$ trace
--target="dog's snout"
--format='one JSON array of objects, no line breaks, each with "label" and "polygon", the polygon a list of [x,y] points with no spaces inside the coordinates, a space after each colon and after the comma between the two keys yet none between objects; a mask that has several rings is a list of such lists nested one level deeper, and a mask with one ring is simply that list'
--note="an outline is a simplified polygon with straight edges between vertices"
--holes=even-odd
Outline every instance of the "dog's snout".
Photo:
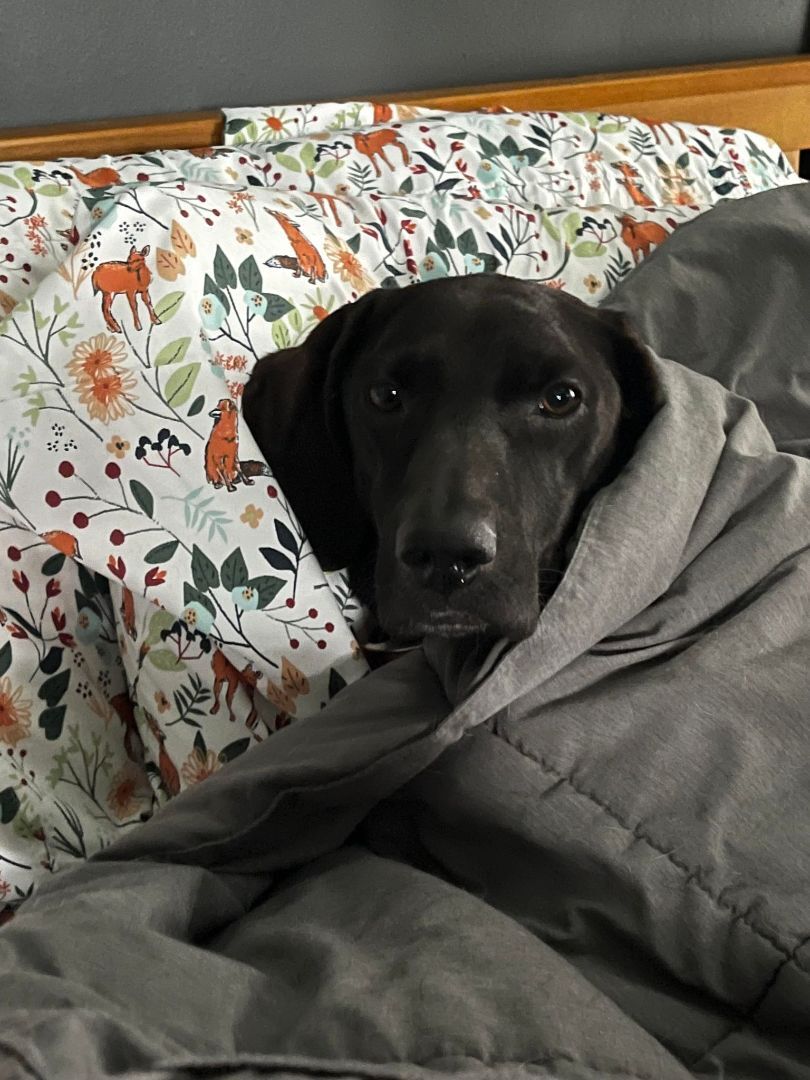
[{"label": "dog's snout", "polygon": [[496,553],[496,534],[491,525],[481,520],[464,524],[458,522],[455,528],[432,529],[418,526],[400,528],[397,538],[397,553],[401,562],[410,568],[425,586],[445,595],[469,583],[480,569],[493,561]]}]

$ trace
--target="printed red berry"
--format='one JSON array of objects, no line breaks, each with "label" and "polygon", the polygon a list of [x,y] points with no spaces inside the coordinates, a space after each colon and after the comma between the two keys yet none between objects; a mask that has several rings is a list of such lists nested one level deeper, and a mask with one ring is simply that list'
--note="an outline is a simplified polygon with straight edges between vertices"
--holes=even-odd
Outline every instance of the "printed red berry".
[{"label": "printed red berry", "polygon": [[181,209],[180,211],[180,215],[185,218],[188,218],[189,214],[189,212],[185,209]]},{"label": "printed red berry", "polygon": [[121,472],[120,466],[114,462],[109,462],[105,468],[105,474],[112,479],[120,478]]},{"label": "printed red berry", "polygon": [[7,550],[7,555],[10,560],[15,562],[20,561],[21,557],[21,553],[20,549],[15,546],[10,546]]},{"label": "printed red berry", "polygon": [[298,649],[300,644],[301,643],[297,640],[299,639],[292,639],[291,638],[289,643],[291,648],[294,649]]},{"label": "printed red berry", "polygon": [[327,622],[324,628],[327,633],[332,633],[334,630],[334,624],[330,622]]},{"label": "printed red berry", "polygon": [[268,497],[272,498],[276,498],[278,494],[277,489],[272,485],[268,485],[266,490]]},{"label": "printed red berry", "polygon": [[148,181],[149,177],[148,173],[141,172],[137,174],[137,181],[143,182]]},{"label": "printed red berry", "polygon": [[286,601],[286,606],[291,609],[295,606],[295,602],[293,598],[288,598]]},{"label": "printed red berry", "polygon": [[313,608],[310,608],[308,613],[309,617],[309,618],[313,619],[317,618],[318,614],[317,609]]},{"label": "printed red berry", "polygon": [[109,540],[115,546],[121,546],[125,541],[125,534],[119,529],[115,529],[110,533]]},{"label": "printed red berry", "polygon": [[31,272],[31,265],[28,263],[24,263],[22,267],[23,271],[27,273]]},{"label": "printed red berry", "polygon": [[69,478],[74,475],[75,469],[72,463],[68,461],[64,461],[59,464],[58,470],[61,476],[65,478]]},{"label": "printed red berry", "polygon": [[73,518],[73,523],[76,528],[83,529],[87,527],[89,523],[89,517],[83,512],[77,512]]},{"label": "printed red berry", "polygon": [[317,647],[320,649],[325,649],[327,644],[325,640],[322,639],[317,641]]},{"label": "printed red berry", "polygon": [[49,490],[44,497],[47,505],[53,508],[57,507],[61,504],[62,498],[60,494],[54,490]]}]

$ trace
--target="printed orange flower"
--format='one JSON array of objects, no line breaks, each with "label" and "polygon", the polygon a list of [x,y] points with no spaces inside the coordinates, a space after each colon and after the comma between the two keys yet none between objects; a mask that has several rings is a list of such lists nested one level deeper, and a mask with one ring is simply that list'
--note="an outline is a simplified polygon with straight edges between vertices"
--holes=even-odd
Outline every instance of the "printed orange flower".
[{"label": "printed orange flower", "polygon": [[106,424],[135,412],[130,400],[137,384],[134,376],[130,372],[114,369],[98,377],[78,384],[80,402],[87,408],[90,417]]},{"label": "printed orange flower", "polygon": [[253,232],[249,229],[240,227],[235,229],[236,238],[238,242],[250,245],[253,243]]},{"label": "printed orange flower", "polygon": [[107,803],[114,816],[120,820],[133,815],[139,811],[143,798],[151,794],[151,790],[143,772],[132,762],[127,762],[123,767],[113,778],[111,786],[107,796]]},{"label": "printed orange flower", "polygon": [[130,442],[115,434],[106,445],[107,451],[120,460],[125,457],[131,446]]},{"label": "printed orange flower", "polygon": [[251,503],[246,506],[244,511],[240,516],[240,520],[254,529],[257,528],[261,520],[264,515],[264,511]]},{"label": "printed orange flower", "polygon": [[30,734],[31,720],[31,701],[25,697],[21,687],[13,687],[10,678],[4,676],[0,681],[0,741],[12,747]]},{"label": "printed orange flower", "polygon": [[345,243],[330,233],[326,237],[325,250],[332,264],[333,269],[340,279],[348,284],[359,293],[365,293],[375,288],[375,283],[366,271],[357,257]]},{"label": "printed orange flower", "polygon": [[204,755],[199,751],[195,749],[190,754],[180,769],[182,780],[190,786],[198,783],[210,776],[219,768],[219,760],[214,751],[208,750]]},{"label": "printed orange flower", "polygon": [[72,358],[67,365],[67,370],[79,384],[114,373],[116,365],[123,363],[126,358],[126,349],[123,342],[109,335],[103,333],[78,343],[74,348]]}]

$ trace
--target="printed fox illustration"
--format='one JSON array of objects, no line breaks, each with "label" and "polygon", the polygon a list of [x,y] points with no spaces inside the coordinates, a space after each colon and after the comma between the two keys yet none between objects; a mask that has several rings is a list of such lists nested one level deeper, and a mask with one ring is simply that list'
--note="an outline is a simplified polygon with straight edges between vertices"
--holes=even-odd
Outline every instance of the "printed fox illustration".
[{"label": "printed fox illustration", "polygon": [[224,485],[228,491],[234,491],[236,483],[241,482],[248,486],[252,485],[254,475],[270,476],[271,472],[264,463],[257,461],[239,461],[238,410],[234,402],[229,399],[221,399],[215,408],[209,414],[215,421],[205,449],[205,466],[206,480],[216,488],[220,488]]},{"label": "printed fox illustration", "polygon": [[632,252],[634,263],[638,264],[642,256],[647,257],[650,253],[651,246],[660,244],[667,239],[668,233],[662,226],[653,221],[646,221],[640,222],[630,214],[625,214],[619,218],[619,223],[622,227],[621,234],[622,241]]},{"label": "printed fox illustration", "polygon": [[135,618],[134,597],[129,587],[123,586],[122,591],[122,601],[120,609],[120,613],[125,630],[134,641],[137,636],[137,632]]},{"label": "printed fox illustration", "polygon": [[180,776],[174,763],[165,748],[166,736],[153,715],[146,710],[142,710],[150,731],[159,744],[158,757],[158,768],[163,788],[169,796],[174,796],[180,793]]},{"label": "printed fox illustration", "polygon": [[241,684],[246,689],[251,705],[251,709],[246,719],[246,724],[251,731],[257,725],[258,715],[254,700],[259,674],[249,662],[241,671],[231,663],[220,649],[216,649],[211,656],[211,666],[215,677],[214,688],[214,703],[210,712],[215,715],[220,709],[220,694],[223,686],[227,686],[225,698],[230,721],[235,723],[236,717],[233,712],[232,703],[237,687]]},{"label": "printed fox illustration", "polygon": [[121,184],[121,176],[115,169],[108,167],[98,167],[86,173],[71,165],[67,166],[74,174],[79,181],[90,189],[97,189],[115,185]]},{"label": "printed fox illustration", "polygon": [[142,330],[136,300],[139,295],[148,311],[152,324],[159,324],[160,320],[153,308],[148,290],[153,276],[146,265],[146,257],[150,251],[149,244],[139,251],[133,245],[126,261],[109,261],[98,265],[92,274],[91,281],[94,294],[102,293],[102,311],[107,327],[113,332],[121,333],[121,328],[112,313],[111,306],[113,299],[120,294],[126,294],[133,317],[135,329]]},{"label": "printed fox illustration", "polygon": [[613,162],[613,168],[620,173],[622,178],[618,180],[619,184],[624,187],[635,205],[647,208],[655,205],[653,201],[646,193],[638,181],[640,175],[637,169],[627,161]]},{"label": "printed fox illustration", "polygon": [[144,747],[136,722],[133,705],[127,693],[123,692],[112,697],[109,702],[124,726],[124,735],[123,740],[124,748],[128,758],[136,764],[142,765],[144,761]]},{"label": "printed fox illustration", "polygon": [[266,265],[274,265],[294,269],[294,277],[306,276],[311,284],[325,281],[327,274],[325,265],[321,256],[315,247],[303,234],[297,224],[281,212],[272,210],[265,207],[266,212],[278,222],[290,242],[295,254],[295,266],[287,261],[289,257],[279,256],[267,261]]}]

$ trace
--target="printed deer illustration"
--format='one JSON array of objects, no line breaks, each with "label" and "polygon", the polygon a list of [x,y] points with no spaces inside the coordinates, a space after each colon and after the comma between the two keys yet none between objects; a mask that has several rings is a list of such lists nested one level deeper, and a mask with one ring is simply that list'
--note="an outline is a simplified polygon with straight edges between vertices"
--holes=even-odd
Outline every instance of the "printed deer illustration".
[{"label": "printed deer illustration", "polygon": [[135,329],[142,330],[137,307],[137,299],[139,295],[149,313],[152,324],[159,324],[160,320],[153,308],[148,290],[153,277],[146,264],[146,257],[150,251],[151,246],[147,245],[139,251],[133,245],[126,261],[109,261],[101,264],[94,270],[91,279],[94,294],[102,293],[102,311],[108,329],[114,332],[121,333],[121,328],[110,310],[114,297],[120,294],[126,294],[133,317]]},{"label": "printed deer illustration", "polygon": [[320,254],[311,242],[303,234],[298,226],[283,213],[265,208],[267,213],[276,220],[283,230],[293,249],[297,263],[294,267],[286,262],[290,257],[280,256],[267,262],[287,268],[293,268],[295,277],[306,276],[311,284],[325,281],[327,274],[325,265]]},{"label": "printed deer illustration", "polygon": [[373,166],[377,177],[381,177],[381,170],[376,159],[380,157],[389,169],[393,169],[393,165],[386,156],[384,147],[389,146],[396,146],[401,153],[403,162],[406,166],[410,160],[408,151],[404,143],[399,140],[396,130],[389,128],[385,128],[378,131],[366,133],[359,133],[352,136],[356,150],[369,158]]},{"label": "printed deer illustration", "polygon": [[625,214],[619,218],[622,242],[631,250],[635,264],[639,263],[641,257],[648,257],[652,245],[658,245],[667,239],[668,233],[662,226],[653,221],[646,221],[640,222],[630,214]]},{"label": "printed deer illustration", "polygon": [[637,169],[627,161],[613,162],[613,168],[622,175],[618,183],[625,188],[634,204],[643,207],[651,207],[655,205],[638,181],[640,175]]},{"label": "printed deer illustration", "polygon": [[258,716],[254,698],[259,675],[249,662],[241,671],[231,663],[219,648],[212,653],[211,666],[215,677],[214,688],[214,704],[209,712],[216,714],[220,707],[220,694],[223,686],[227,686],[225,699],[230,721],[235,723],[236,717],[233,711],[232,704],[237,688],[240,684],[245,687],[251,704],[251,709],[246,720],[247,727],[252,731],[257,724]]}]

